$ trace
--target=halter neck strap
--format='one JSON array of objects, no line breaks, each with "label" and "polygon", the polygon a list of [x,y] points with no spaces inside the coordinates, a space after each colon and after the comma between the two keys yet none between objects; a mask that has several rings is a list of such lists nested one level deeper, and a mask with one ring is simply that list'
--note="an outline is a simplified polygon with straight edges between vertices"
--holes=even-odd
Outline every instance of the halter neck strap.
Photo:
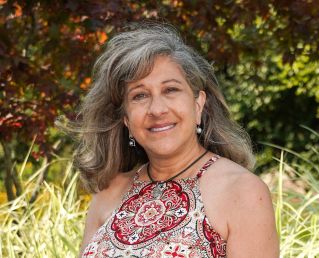
[{"label": "halter neck strap", "polygon": [[149,163],[146,163],[140,166],[140,167],[136,172],[133,179],[134,183],[137,179],[138,181],[140,171]]},{"label": "halter neck strap", "polygon": [[198,172],[196,176],[198,178],[199,178],[206,172],[208,168],[220,158],[220,156],[216,154],[214,154],[202,167]]}]

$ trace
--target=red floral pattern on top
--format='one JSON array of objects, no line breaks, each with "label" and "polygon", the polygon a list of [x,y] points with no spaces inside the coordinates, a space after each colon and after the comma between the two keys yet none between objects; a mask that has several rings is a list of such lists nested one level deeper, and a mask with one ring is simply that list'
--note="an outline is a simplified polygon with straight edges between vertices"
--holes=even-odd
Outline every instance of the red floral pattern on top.
[{"label": "red floral pattern on top", "polygon": [[90,258],[107,257],[139,257],[166,258],[170,257],[197,258],[209,257],[222,258],[226,258],[226,243],[210,224],[204,212],[204,208],[199,189],[198,180],[211,164],[213,164],[220,156],[214,156],[201,168],[196,177],[176,180],[168,182],[161,186],[162,190],[161,194],[156,198],[153,197],[153,190],[157,185],[153,183],[138,181],[138,175],[136,175],[132,186],[124,198],[122,203],[119,208],[115,210],[107,221],[97,231],[89,244],[85,249],[82,257]]},{"label": "red floral pattern on top", "polygon": [[124,244],[140,244],[153,238],[161,233],[170,230],[180,224],[185,218],[189,210],[189,202],[188,195],[184,192],[179,184],[175,182],[169,182],[165,184],[162,194],[158,199],[154,199],[152,192],[156,184],[150,184],[144,187],[136,194],[123,203],[113,220],[111,228],[115,233],[117,240]]},{"label": "red floral pattern on top", "polygon": [[221,254],[226,254],[226,245],[221,244],[224,242],[219,234],[209,225],[207,217],[205,216],[203,223],[203,228],[204,234],[207,240],[209,241],[213,256],[217,256]]}]

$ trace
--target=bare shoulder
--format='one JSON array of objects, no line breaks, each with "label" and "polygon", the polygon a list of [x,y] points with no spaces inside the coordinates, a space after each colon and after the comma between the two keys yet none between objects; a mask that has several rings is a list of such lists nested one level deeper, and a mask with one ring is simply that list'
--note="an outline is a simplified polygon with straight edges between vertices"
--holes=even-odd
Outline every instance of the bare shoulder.
[{"label": "bare shoulder", "polygon": [[261,195],[270,196],[268,188],[266,184],[257,176],[255,174],[244,167],[226,158],[222,157],[216,161],[214,165],[210,167],[211,173],[207,173],[209,177],[216,182],[216,184],[221,186],[225,192],[232,196],[236,197],[247,198],[249,202],[254,199],[258,194]]},{"label": "bare shoulder", "polygon": [[228,170],[228,174],[232,176],[233,180],[229,182],[231,183],[233,187],[231,188],[235,191],[238,191],[246,193],[249,193],[258,191],[260,193],[268,194],[269,192],[267,185],[257,176],[251,171],[250,171],[242,166],[228,159],[224,158],[222,160],[224,166],[232,169],[225,169]]},{"label": "bare shoulder", "polygon": [[276,230],[274,212],[270,193],[266,184],[257,176],[250,171],[238,164],[226,158],[220,158],[216,163],[211,174],[218,183],[218,187],[223,191],[222,199],[224,204],[224,211],[226,214],[228,231],[227,248],[227,257],[278,257],[279,249],[278,238]]},{"label": "bare shoulder", "polygon": [[124,173],[118,173],[111,181],[109,187],[92,195],[92,200],[91,200],[87,214],[84,232],[83,239],[81,246],[80,255],[84,250],[89,243],[93,236],[97,231],[105,222],[112,212],[119,204],[125,193],[128,189],[131,183],[135,173],[135,171],[132,171]]},{"label": "bare shoulder", "polygon": [[[222,157],[215,162],[214,166],[211,166],[211,173],[206,173],[212,178],[210,179],[216,181],[217,188],[224,193],[223,198],[229,209],[243,210],[243,212],[251,207],[256,205],[261,204],[269,209],[273,210],[272,202],[270,193],[267,185],[257,176],[255,174],[244,167],[234,162],[229,159]],[[231,216],[240,216],[239,212],[230,212]],[[253,214],[248,214],[248,216],[253,216]]]},{"label": "bare shoulder", "polygon": [[225,203],[229,203],[230,199],[238,195],[236,193],[247,193],[247,198],[251,197],[248,192],[252,192],[258,189],[262,192],[262,190],[267,192],[268,189],[264,182],[257,176],[242,166],[234,162],[229,159],[221,157],[214,164],[208,168],[208,170],[205,174],[205,180],[203,180],[203,185],[210,186],[213,182],[214,187],[207,188],[214,192],[211,194],[217,194],[224,198]]},{"label": "bare shoulder", "polygon": [[119,172],[111,181],[109,187],[97,193],[92,196],[92,200],[90,205],[90,209],[96,210],[99,215],[99,224],[102,225],[105,221],[106,217],[115,209],[128,189],[132,182],[136,170],[131,170],[133,171],[123,173]]}]

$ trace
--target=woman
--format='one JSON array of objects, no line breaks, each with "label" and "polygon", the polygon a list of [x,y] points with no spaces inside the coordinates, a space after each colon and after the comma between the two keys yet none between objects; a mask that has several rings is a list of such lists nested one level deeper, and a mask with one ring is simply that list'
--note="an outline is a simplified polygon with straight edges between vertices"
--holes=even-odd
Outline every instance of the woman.
[{"label": "woman", "polygon": [[93,86],[86,97],[80,113],[82,120],[82,136],[75,162],[81,173],[81,177],[87,188],[94,194],[89,208],[80,256],[85,257],[227,257],[278,257],[278,241],[271,198],[267,186],[249,171],[254,164],[249,137],[230,117],[229,111],[215,79],[211,65],[192,49],[186,46],[173,28],[161,25],[148,25],[126,32],[120,33],[110,40],[104,52],[95,65]]}]

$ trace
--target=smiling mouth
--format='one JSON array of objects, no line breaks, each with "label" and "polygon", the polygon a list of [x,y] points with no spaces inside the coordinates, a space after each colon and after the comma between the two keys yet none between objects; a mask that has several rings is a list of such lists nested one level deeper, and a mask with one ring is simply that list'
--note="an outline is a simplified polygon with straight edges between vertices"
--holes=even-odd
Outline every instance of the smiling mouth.
[{"label": "smiling mouth", "polygon": [[169,130],[173,128],[173,126],[174,128],[176,124],[173,124],[165,126],[161,127],[153,128],[148,129],[152,132],[160,132]]}]

